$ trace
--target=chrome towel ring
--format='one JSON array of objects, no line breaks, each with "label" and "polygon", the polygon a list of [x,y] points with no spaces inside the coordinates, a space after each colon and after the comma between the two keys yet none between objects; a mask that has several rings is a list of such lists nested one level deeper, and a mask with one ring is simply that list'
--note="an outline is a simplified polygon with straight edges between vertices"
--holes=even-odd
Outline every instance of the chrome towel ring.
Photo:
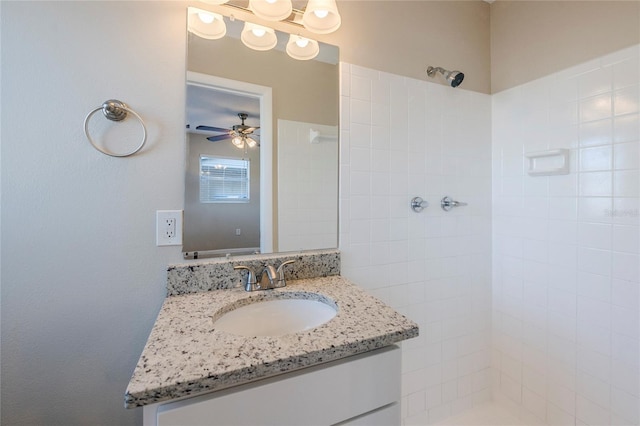
[{"label": "chrome towel ring", "polygon": [[[91,111],[86,117],[84,121],[84,131],[87,138],[93,147],[104,154],[114,157],[126,157],[134,154],[141,150],[146,143],[147,135],[146,125],[140,115],[130,108],[124,103],[118,100],[112,99],[106,101],[100,106]],[[100,110],[102,110],[104,116],[111,121],[121,121],[125,119],[129,112],[138,119],[141,124],[143,132],[143,137],[141,143],[132,151],[125,153],[116,153],[110,152],[102,148],[95,143],[90,134],[88,128],[88,124],[91,117]]]}]

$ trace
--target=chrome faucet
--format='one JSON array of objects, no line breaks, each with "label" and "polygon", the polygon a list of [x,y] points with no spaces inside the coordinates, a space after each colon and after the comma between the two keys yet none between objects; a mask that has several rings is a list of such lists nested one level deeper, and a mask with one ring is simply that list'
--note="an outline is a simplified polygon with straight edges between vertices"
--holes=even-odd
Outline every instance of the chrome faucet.
[{"label": "chrome faucet", "polygon": [[236,266],[233,269],[243,269],[248,270],[248,276],[245,285],[245,290],[247,291],[264,290],[285,287],[286,283],[284,271],[284,266],[293,263],[295,260],[289,260],[280,264],[277,269],[271,265],[265,265],[258,281],[256,275],[250,267],[242,265]]},{"label": "chrome faucet", "polygon": [[249,292],[249,291],[253,291],[261,289],[261,285],[257,281],[256,276],[252,269],[244,265],[234,266],[234,270],[239,270],[243,269],[248,271],[247,280],[245,284],[245,290]]},{"label": "chrome faucet", "polygon": [[277,272],[275,268],[271,265],[265,265],[265,268],[262,273],[260,283],[264,289],[275,288],[277,287]]}]

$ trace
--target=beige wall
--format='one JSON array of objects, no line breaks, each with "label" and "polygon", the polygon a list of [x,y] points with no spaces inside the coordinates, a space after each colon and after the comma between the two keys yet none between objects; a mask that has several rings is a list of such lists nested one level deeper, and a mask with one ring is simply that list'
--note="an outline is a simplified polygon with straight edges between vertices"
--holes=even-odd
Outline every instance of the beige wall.
[{"label": "beige wall", "polygon": [[[187,133],[186,137],[188,141],[187,164],[185,179],[185,198],[183,230],[183,252],[229,249],[247,248],[254,249],[260,246],[260,150],[249,150],[245,153],[234,146],[229,141],[214,143],[208,141],[204,135]],[[200,203],[200,155],[215,156],[226,158],[242,158],[250,160],[250,201],[246,203]],[[241,236],[236,236],[235,229],[241,229]]]},{"label": "beige wall", "polygon": [[311,121],[329,125],[338,125],[338,100],[339,66],[317,61],[300,61],[291,59],[285,52],[275,50],[260,52],[248,48],[238,39],[227,37],[217,40],[207,40],[191,35],[188,45],[188,57],[187,70],[196,72],[271,87],[273,91],[273,129],[277,128],[277,119],[287,119],[297,121]]},{"label": "beige wall", "polygon": [[430,65],[459,70],[465,73],[465,80],[461,88],[486,93],[490,92],[490,65],[489,4],[479,0],[469,1],[339,1],[338,5],[342,19],[342,26],[337,32],[326,37],[326,41],[339,46],[342,61],[417,79],[441,82],[440,78],[432,80],[426,76],[426,68]]},{"label": "beige wall", "polygon": [[[490,5],[483,0],[451,1],[377,1],[337,0],[342,20],[342,27],[333,34],[315,35],[302,30],[301,34],[339,46],[341,61],[383,71],[428,81],[425,70],[430,65],[459,70],[465,73],[465,81],[460,88],[485,93],[495,93],[640,42],[640,1],[526,1],[498,0]],[[273,26],[284,31],[291,30],[286,24],[277,23]],[[217,8],[197,2],[190,2],[199,7]],[[243,13],[235,13],[241,19]]]},{"label": "beige wall", "polygon": [[[430,65],[459,70],[465,73],[463,88],[484,93],[490,93],[490,67],[489,4],[481,0],[459,1],[370,1],[338,0],[338,6],[342,21],[341,27],[333,34],[319,35],[300,30],[300,34],[328,43],[339,46],[341,61],[369,68],[423,80],[441,82],[441,80],[431,80],[426,75],[426,68]],[[291,32],[291,27],[281,23],[269,23],[252,16],[248,19],[258,23],[264,23],[277,29]],[[228,14],[229,8],[222,6],[213,6],[191,1],[194,6]],[[241,12],[234,12],[240,20],[248,16]]]},{"label": "beige wall", "polygon": [[620,49],[640,43],[640,2],[636,1],[511,1],[499,0],[491,5],[491,92],[495,93],[524,83]]}]

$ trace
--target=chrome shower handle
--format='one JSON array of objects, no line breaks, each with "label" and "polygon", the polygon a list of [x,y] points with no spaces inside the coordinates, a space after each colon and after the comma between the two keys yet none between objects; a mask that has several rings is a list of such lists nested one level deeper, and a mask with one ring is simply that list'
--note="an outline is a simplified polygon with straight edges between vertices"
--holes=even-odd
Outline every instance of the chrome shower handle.
[{"label": "chrome shower handle", "polygon": [[441,201],[441,205],[442,209],[446,211],[450,211],[452,208],[461,206],[465,206],[468,204],[466,203],[453,200],[451,197],[445,196]]},{"label": "chrome shower handle", "polygon": [[428,202],[424,200],[420,197],[413,197],[411,201],[410,207],[411,207],[413,211],[418,213],[428,206]]}]

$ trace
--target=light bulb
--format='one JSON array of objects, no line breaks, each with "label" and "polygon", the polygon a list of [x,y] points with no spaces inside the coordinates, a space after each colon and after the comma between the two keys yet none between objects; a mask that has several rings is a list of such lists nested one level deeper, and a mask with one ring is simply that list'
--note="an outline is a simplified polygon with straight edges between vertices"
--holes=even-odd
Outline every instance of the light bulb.
[{"label": "light bulb", "polygon": [[269,50],[276,46],[277,42],[277,37],[274,30],[271,28],[265,27],[248,22],[245,22],[241,35],[241,40],[243,44],[252,49],[260,51],[264,51]]},{"label": "light bulb", "polygon": [[239,136],[237,136],[232,139],[232,142],[236,147],[241,148],[243,147],[243,139]]},{"label": "light bulb", "polygon": [[254,148],[257,144],[257,142],[253,139],[249,137],[247,137],[246,140],[247,145],[251,148]]},{"label": "light bulb", "polygon": [[309,31],[319,34],[327,34],[336,31],[340,26],[341,22],[341,18],[337,9],[336,0],[309,0],[302,18],[302,25]]},{"label": "light bulb", "polygon": [[210,24],[215,20],[215,16],[212,14],[204,12],[200,12],[199,14],[198,12],[198,16],[201,21],[206,24]]},{"label": "light bulb", "polygon": [[305,48],[309,43],[309,40],[305,38],[301,37],[298,37],[295,42],[297,46],[301,48]]},{"label": "light bulb", "polygon": [[265,30],[262,28],[254,28],[251,30],[254,36],[255,35],[257,37],[262,37],[266,34],[266,30]]},{"label": "light bulb", "polygon": [[202,9],[189,7],[188,20],[188,31],[193,34],[199,37],[212,40],[222,38],[226,33],[226,26],[222,16]]},{"label": "light bulb", "polygon": [[321,19],[326,18],[328,15],[328,10],[314,10],[314,12],[315,16]]},{"label": "light bulb", "polygon": [[286,53],[293,58],[299,60],[309,60],[315,58],[319,52],[319,47],[317,41],[296,35],[291,34],[288,42],[286,46]]}]

